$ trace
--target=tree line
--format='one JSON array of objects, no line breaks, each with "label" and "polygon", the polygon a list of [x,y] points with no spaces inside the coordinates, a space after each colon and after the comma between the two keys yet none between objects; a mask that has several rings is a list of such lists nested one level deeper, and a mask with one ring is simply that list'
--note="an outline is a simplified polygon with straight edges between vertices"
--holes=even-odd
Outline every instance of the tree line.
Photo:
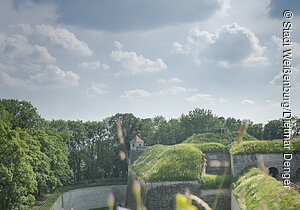
[{"label": "tree line", "polygon": [[[101,178],[114,177],[127,177],[127,165],[119,159],[119,152],[121,148],[117,135],[117,120],[121,119],[122,129],[127,149],[129,149],[129,141],[137,135],[144,140],[146,145],[162,144],[169,145],[180,143],[193,134],[211,132],[224,127],[229,131],[238,131],[242,124],[241,119],[219,117],[213,114],[211,110],[206,110],[197,108],[177,118],[168,120],[161,116],[143,119],[137,117],[130,113],[123,114],[118,113],[101,121],[87,121],[55,120],[49,121],[42,118],[30,102],[13,99],[0,99],[0,209],[20,209],[32,206],[41,192],[48,192],[60,186],[87,180],[94,181]],[[281,119],[270,121],[266,124],[255,124],[249,120],[248,133],[258,139],[282,139],[283,128]],[[298,135],[300,131],[300,118],[293,117],[293,135]]]}]

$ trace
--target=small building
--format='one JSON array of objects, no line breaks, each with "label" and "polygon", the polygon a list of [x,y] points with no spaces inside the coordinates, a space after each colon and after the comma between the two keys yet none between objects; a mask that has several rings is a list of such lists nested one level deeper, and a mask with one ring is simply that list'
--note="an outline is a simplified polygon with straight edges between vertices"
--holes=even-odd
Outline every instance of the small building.
[{"label": "small building", "polygon": [[130,151],[135,150],[137,150],[137,147],[144,147],[144,141],[136,135],[130,142]]},{"label": "small building", "polygon": [[138,156],[144,152],[148,147],[149,146],[144,146],[144,141],[140,138],[137,136],[136,136],[130,141],[130,145],[129,158],[131,162],[135,161],[138,157]]}]

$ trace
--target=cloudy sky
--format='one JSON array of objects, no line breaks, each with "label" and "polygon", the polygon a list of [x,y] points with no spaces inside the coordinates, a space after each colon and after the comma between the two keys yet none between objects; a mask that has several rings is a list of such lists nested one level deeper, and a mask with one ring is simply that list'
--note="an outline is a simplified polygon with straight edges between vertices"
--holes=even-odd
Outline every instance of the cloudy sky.
[{"label": "cloudy sky", "polygon": [[291,101],[293,113],[300,117],[300,1],[296,0],[283,1],[277,0],[185,0],[88,0],[0,0],[0,98],[14,98],[31,101],[45,119],[85,120],[101,120],[116,113],[130,113],[143,118],[161,115],[167,118],[178,118],[182,114],[197,107],[211,110],[219,116],[249,119],[257,123],[279,118],[283,114],[280,105],[282,98],[282,24],[285,20],[281,13],[286,9],[290,9],[294,15],[291,21],[293,25],[291,38],[293,42],[293,57],[292,92]]}]

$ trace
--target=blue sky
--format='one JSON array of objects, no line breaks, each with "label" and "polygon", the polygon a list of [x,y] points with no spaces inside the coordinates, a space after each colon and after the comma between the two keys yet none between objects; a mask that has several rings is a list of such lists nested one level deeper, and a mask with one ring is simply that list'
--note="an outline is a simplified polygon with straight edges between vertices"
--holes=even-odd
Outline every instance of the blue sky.
[{"label": "blue sky", "polygon": [[210,109],[219,116],[240,118],[265,123],[269,120],[281,118],[282,84],[281,80],[282,60],[282,24],[284,20],[281,13],[288,8],[295,14],[291,20],[292,24],[293,57],[292,92],[291,102],[293,114],[300,116],[300,32],[299,1],[259,0],[192,0],[188,1],[176,0],[113,0],[65,1],[53,0],[0,0],[0,98],[14,98],[31,101],[45,119],[99,120],[117,113],[130,113],[143,118],[161,115],[168,119],[177,117],[196,107]]}]

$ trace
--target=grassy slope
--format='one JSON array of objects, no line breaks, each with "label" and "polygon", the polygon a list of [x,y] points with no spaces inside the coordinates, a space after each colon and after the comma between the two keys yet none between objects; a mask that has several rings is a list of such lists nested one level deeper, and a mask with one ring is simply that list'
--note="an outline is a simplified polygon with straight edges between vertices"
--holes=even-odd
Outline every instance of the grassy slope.
[{"label": "grassy slope", "polygon": [[138,175],[142,178],[147,181],[170,181],[193,180],[199,180],[203,167],[203,153],[198,149],[192,145],[186,144],[180,144],[171,146],[156,145],[149,148],[133,163],[133,168]]},{"label": "grassy slope", "polygon": [[[195,134],[187,138],[183,143],[206,143],[211,142],[220,143],[224,145],[228,145],[234,142],[234,141],[237,137],[237,133],[239,132],[233,132],[229,135],[228,135],[224,133],[207,133],[199,134],[195,135]],[[245,134],[243,137],[243,141],[252,141],[257,140],[257,139],[248,134]]]},{"label": "grassy slope", "polygon": [[223,144],[211,142],[212,143],[204,143],[194,144],[190,144],[202,151],[204,154],[207,153],[223,152],[226,148],[227,147],[223,145]]},{"label": "grassy slope", "polygon": [[[288,151],[283,148],[283,142],[281,141],[245,141],[247,142],[242,142],[238,144],[234,144],[231,146],[230,153],[233,154],[246,154],[263,153],[261,154],[268,153],[281,153],[286,152]],[[300,152],[300,140],[296,140],[298,141],[291,141],[291,150],[287,150],[290,152],[294,151],[295,152]]]},{"label": "grassy slope", "polygon": [[275,209],[273,204],[279,204],[279,209],[283,209],[287,210],[292,209],[300,209],[300,195],[294,190],[283,187],[281,182],[259,170],[258,168],[252,168],[247,170],[241,175],[237,179],[232,185],[233,192],[237,199],[242,210],[243,209],[260,209],[260,205],[266,205],[268,209]]},{"label": "grassy slope", "polygon": [[216,189],[229,188],[232,182],[232,176],[230,175],[220,175],[204,174],[206,175],[202,176],[201,180],[199,180],[201,190],[202,189]]}]

